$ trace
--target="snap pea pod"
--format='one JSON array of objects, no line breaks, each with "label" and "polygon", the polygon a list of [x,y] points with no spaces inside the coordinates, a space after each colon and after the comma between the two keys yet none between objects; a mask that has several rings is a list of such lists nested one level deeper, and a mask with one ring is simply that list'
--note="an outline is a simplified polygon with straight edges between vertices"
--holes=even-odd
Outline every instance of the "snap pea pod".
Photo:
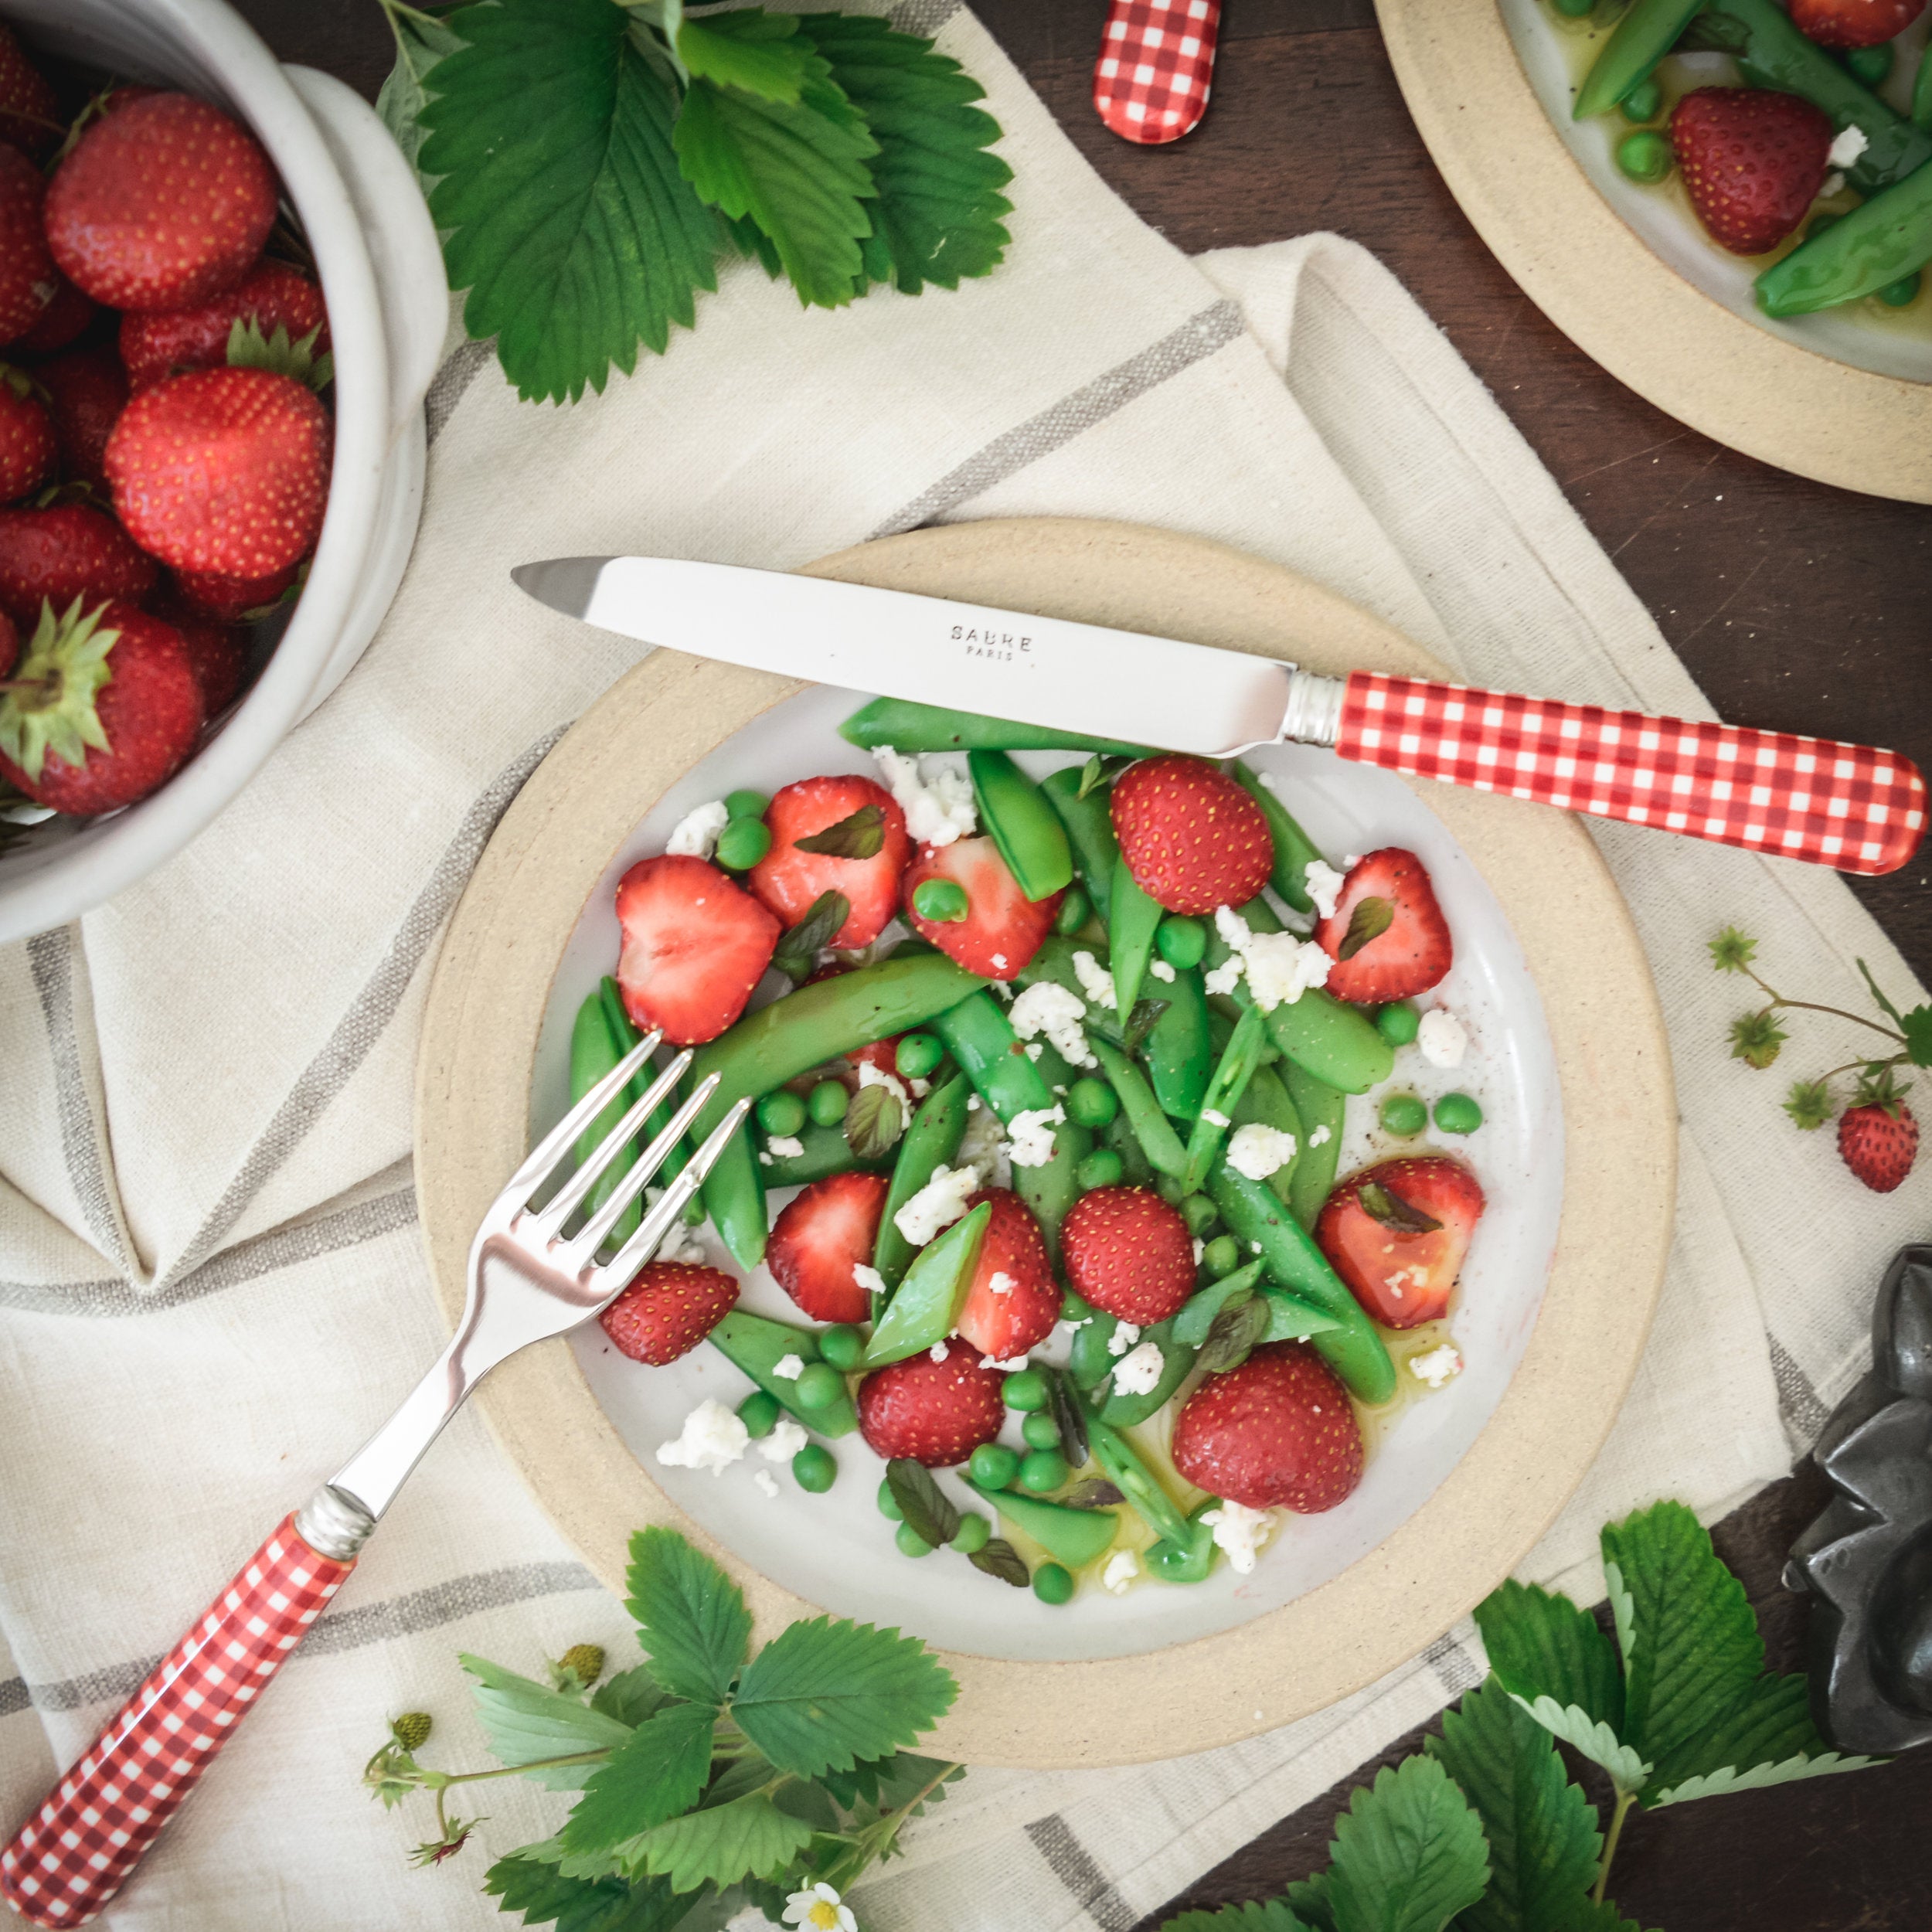
[{"label": "snap pea pod", "polygon": [[[964,1076],[955,1074],[929,1094],[920,1106],[900,1144],[875,1244],[872,1265],[884,1279],[888,1292],[896,1288],[917,1251],[897,1230],[894,1216],[930,1182],[939,1166],[951,1166],[956,1158],[967,1123],[969,1085]],[[842,1128],[828,1130],[843,1137]]]},{"label": "snap pea pod", "polygon": [[1308,914],[1314,910],[1307,883],[1307,867],[1310,862],[1323,860],[1324,856],[1258,773],[1242,760],[1236,760],[1232,774],[1260,804],[1269,825],[1274,852],[1271,883],[1274,889],[1296,911]]},{"label": "snap pea pod", "polygon": [[1257,1257],[1196,1291],[1172,1319],[1173,1332],[1178,1338],[1196,1349],[1206,1341],[1214,1318],[1230,1300],[1253,1291],[1263,1271],[1264,1263]]},{"label": "snap pea pod", "polygon": [[842,1125],[826,1126],[808,1121],[793,1138],[800,1142],[802,1151],[797,1155],[770,1152],[769,1160],[760,1158],[758,1164],[767,1189],[806,1185],[834,1174],[849,1171],[886,1172],[893,1165],[889,1158],[861,1159],[854,1155]]},{"label": "snap pea pod", "polygon": [[1188,1533],[1185,1517],[1124,1436],[1099,1416],[1093,1416],[1087,1421],[1092,1455],[1108,1479],[1121,1490],[1128,1503],[1160,1537],[1179,1543],[1185,1541]]},{"label": "snap pea pod", "polygon": [[1264,1284],[1257,1292],[1269,1309],[1269,1323],[1260,1338],[1261,1342],[1309,1339],[1318,1334],[1338,1328],[1341,1325],[1336,1318],[1285,1290]]},{"label": "snap pea pod", "polygon": [[1203,1106],[1190,1135],[1182,1182],[1185,1193],[1199,1192],[1210,1165],[1220,1153],[1232,1124],[1232,1112],[1255,1073],[1264,1032],[1264,1017],[1257,1007],[1250,1006],[1243,1012],[1215,1070]]},{"label": "snap pea pod", "polygon": [[[621,1056],[638,1043],[642,1036],[629,1015],[616,978],[607,975],[600,982],[599,992],[613,1038]],[[650,1145],[668,1125],[677,1107],[675,1095],[664,1100],[647,1116],[636,1145],[638,1149]],[[666,1185],[681,1172],[690,1157],[691,1143],[682,1139],[666,1155],[658,1178],[658,1185]],[[641,1097],[652,1082],[653,1074],[647,1069],[634,1079],[630,1090],[632,1099]],[[614,1231],[614,1239],[621,1240],[641,1216],[627,1215]],[[687,1202],[685,1219],[694,1225],[703,1218],[701,1202]],[[609,1188],[600,1184],[590,1199],[594,1207],[608,1197]],[[624,1171],[631,1166],[634,1154],[621,1162]]]},{"label": "snap pea pod", "polygon": [[1119,1325],[1117,1318],[1096,1308],[1073,1330],[1070,1350],[1068,1373],[1075,1386],[1083,1392],[1094,1388],[1109,1375],[1118,1359],[1107,1346]]},{"label": "snap pea pod", "polygon": [[1048,1162],[1039,1166],[1015,1166],[1013,1170],[1013,1187],[1040,1226],[1052,1261],[1057,1268],[1060,1260],[1060,1227],[1081,1193],[1075,1171],[1093,1148],[1092,1131],[1070,1121],[1055,1125],[1053,1154]]},{"label": "snap pea pod", "polygon": [[1185,1172],[1188,1154],[1146,1080],[1129,1056],[1108,1043],[1090,1035],[1089,1043],[1121,1103],[1121,1112],[1116,1121],[1126,1122],[1148,1163],[1160,1172],[1178,1179]]},{"label": "snap pea pod", "polygon": [[1003,1124],[1009,1125],[1021,1114],[1052,1109],[1055,1103],[1049,1087],[1026,1053],[1001,1008],[992,994],[981,989],[930,1019],[930,1024],[978,1093]]},{"label": "snap pea pod", "polygon": [[1118,855],[1117,844],[1111,825],[1108,788],[1097,786],[1083,798],[1078,795],[1083,774],[1080,767],[1070,766],[1051,774],[1042,781],[1040,788],[1065,828],[1082,884],[1103,922],[1109,917],[1114,872]]},{"label": "snap pea pod", "polygon": [[1155,1413],[1170,1399],[1193,1367],[1196,1349],[1174,1338],[1172,1321],[1154,1325],[1142,1332],[1141,1343],[1153,1342],[1162,1349],[1162,1373],[1153,1389],[1142,1393],[1128,1393],[1113,1389],[1100,1411],[1100,1420],[1118,1428],[1134,1426]]},{"label": "snap pea pod", "polygon": [[729,1310],[707,1338],[736,1366],[808,1427],[823,1435],[835,1437],[849,1433],[857,1426],[857,1415],[849,1394],[841,1394],[835,1402],[818,1409],[805,1408],[797,1400],[798,1379],[777,1376],[773,1370],[787,1355],[795,1355],[806,1366],[821,1360],[815,1331],[766,1318],[736,1308]]},{"label": "snap pea pod", "polygon": [[1258,1243],[1266,1271],[1279,1284],[1338,1320],[1339,1327],[1313,1336],[1312,1343],[1355,1395],[1371,1405],[1387,1401],[1395,1391],[1395,1369],[1379,1332],[1308,1234],[1264,1185],[1236,1172],[1224,1160],[1216,1164],[1209,1179],[1209,1191],[1233,1235],[1243,1243]]},{"label": "snap pea pod", "polygon": [[[570,1060],[570,1095],[573,1104],[618,1063],[624,1052],[613,1036],[600,994],[594,992],[581,1004],[573,1023]],[[628,1087],[599,1114],[577,1142],[577,1162],[580,1165],[589,1160],[616,1127],[636,1095]],[[590,1213],[600,1207],[635,1159],[635,1143],[623,1151],[593,1189],[585,1205]],[[634,1203],[613,1229],[609,1244],[614,1250],[634,1233],[641,1218],[641,1203]]]},{"label": "snap pea pod", "polygon": [[1011,1489],[996,1489],[968,1478],[968,1485],[986,1502],[1061,1563],[1078,1570],[1096,1559],[1111,1545],[1117,1529],[1117,1518],[1112,1510],[1084,1510],[1052,1502]]},{"label": "snap pea pod", "polygon": [[1754,286],[1760,306],[1777,318],[1807,314],[1873,294],[1932,260],[1932,162],[1905,179],[1885,188],[1759,275]]},{"label": "snap pea pod", "polygon": [[1164,909],[1134,880],[1124,857],[1117,859],[1111,894],[1111,908],[1108,917],[1109,950],[1118,1013],[1124,1024],[1138,998]]},{"label": "snap pea pod", "polygon": [[956,751],[964,750],[1063,750],[1134,757],[1151,755],[1146,747],[891,698],[879,698],[852,714],[839,727],[840,735],[850,743],[869,750],[887,745],[903,753]]},{"label": "snap pea pod", "polygon": [[1648,78],[1657,63],[1669,51],[1702,5],[1704,0],[1633,0],[1597,56],[1578,93],[1573,109],[1574,117],[1580,121],[1614,108],[1631,90]]},{"label": "snap pea pod", "polygon": [[1163,1539],[1145,1553],[1148,1572],[1171,1583],[1191,1583],[1205,1581],[1213,1568],[1217,1553],[1210,1526],[1200,1520],[1206,1512],[1220,1507],[1219,1499],[1209,1497],[1196,1506],[1186,1519],[1187,1537],[1179,1543]]},{"label": "snap pea pod", "polygon": [[1909,119],[1920,129],[1932,132],[1932,53],[1923,57],[1915,78]]},{"label": "snap pea pod", "polygon": [[1303,1155],[1304,1130],[1297,1109],[1276,1067],[1260,1065],[1231,1112],[1235,1127],[1260,1124],[1294,1136],[1296,1151],[1288,1161],[1266,1177],[1266,1183],[1280,1201],[1291,1206],[1293,1177]]},{"label": "snap pea pod", "polygon": [[1124,1114],[1118,1114],[1099,1134],[1100,1146],[1117,1155],[1122,1165],[1118,1184],[1145,1188],[1154,1184],[1155,1172],[1148,1161],[1144,1149]]},{"label": "snap pea pod", "polygon": [[1060,819],[1034,784],[1004,750],[975,749],[968,753],[968,763],[981,829],[992,836],[1001,857],[1028,900],[1036,903],[1064,889],[1072,881],[1074,867],[1067,836]]},{"label": "snap pea pod", "polygon": [[1288,1201],[1293,1213],[1304,1227],[1311,1229],[1333,1186],[1339,1160],[1347,1097],[1291,1061],[1284,1060],[1281,1077],[1302,1124],[1301,1145],[1291,1179]]},{"label": "snap pea pod", "polygon": [[992,1212],[992,1202],[984,1201],[919,1253],[875,1327],[862,1362],[867,1369],[908,1358],[945,1339],[953,1331],[962,1301],[971,1284]]},{"label": "snap pea pod", "polygon": [[1155,990],[1169,1003],[1147,1036],[1142,1049],[1155,1097],[1164,1114],[1181,1120],[1195,1120],[1204,1103],[1214,1062],[1202,974],[1198,968],[1176,971],[1172,981],[1156,982]]}]

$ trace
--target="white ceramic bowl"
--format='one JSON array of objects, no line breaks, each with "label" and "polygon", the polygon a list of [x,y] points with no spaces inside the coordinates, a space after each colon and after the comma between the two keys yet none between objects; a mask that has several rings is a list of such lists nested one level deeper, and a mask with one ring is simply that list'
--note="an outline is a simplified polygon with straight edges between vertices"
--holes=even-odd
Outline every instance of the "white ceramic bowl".
[{"label": "white ceramic bowl", "polygon": [[179,87],[216,103],[247,124],[267,151],[312,249],[328,311],[335,362],[335,440],[328,509],[304,590],[269,660],[245,697],[179,775],[143,802],[95,822],[47,821],[0,859],[0,943],[70,921],[155,869],[186,845],[238,794],[287,732],[334,690],[372,637],[400,579],[420,517],[425,449],[422,400],[436,367],[447,325],[448,295],[437,239],[413,172],[370,107],[338,81],[315,70],[280,65],[253,31],[221,0],[0,0],[0,14],[33,47],[123,77]]}]

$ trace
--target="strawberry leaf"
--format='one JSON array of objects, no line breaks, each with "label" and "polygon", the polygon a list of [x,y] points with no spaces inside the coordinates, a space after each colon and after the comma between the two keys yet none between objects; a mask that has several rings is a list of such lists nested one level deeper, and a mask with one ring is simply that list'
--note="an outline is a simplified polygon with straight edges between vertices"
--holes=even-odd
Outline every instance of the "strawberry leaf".
[{"label": "strawberry leaf", "polygon": [[1364,947],[1390,928],[1394,919],[1394,903],[1387,899],[1371,896],[1358,901],[1352,911],[1349,924],[1338,951],[1338,958],[1344,962],[1353,958]]},{"label": "strawberry leaf", "polygon": [[386,7],[384,11],[397,46],[396,60],[376,97],[376,111],[413,167],[427,134],[420,118],[428,97],[425,83],[430,71],[446,56],[458,50],[466,43],[439,21],[413,9],[406,12]]},{"label": "strawberry leaf", "polygon": [[753,8],[719,19],[702,22],[682,17],[674,37],[677,53],[689,76],[788,105],[798,104],[804,86],[813,77],[812,45],[799,37],[797,18],[784,14],[769,15]]},{"label": "strawberry leaf", "polygon": [[969,1560],[975,1568],[1019,1588],[1026,1588],[1031,1581],[1026,1563],[1008,1540],[995,1537],[969,1555]]},{"label": "strawberry leaf", "polygon": [[559,1845],[570,1855],[607,1852],[686,1811],[703,1793],[709,1774],[716,1711],[704,1704],[669,1704],[638,1727],[591,1777],[559,1836]]},{"label": "strawberry leaf", "polygon": [[1767,1675],[1754,1682],[1726,1713],[1690,1738],[1658,1767],[1641,1799],[1648,1808],[1865,1767],[1874,1760],[1832,1752],[1815,1730],[1809,1713],[1809,1685],[1804,1675]]},{"label": "strawberry leaf", "polygon": [[[476,1656],[464,1654],[458,1658],[463,1668],[479,1682],[474,1694],[476,1712],[495,1755],[505,1765],[515,1766],[602,1747],[616,1748],[627,1743],[633,1732],[629,1723]],[[558,1765],[526,1773],[532,1781],[551,1790],[580,1790],[598,1767]]]},{"label": "strawberry leaf", "polygon": [[1349,1808],[1337,1818],[1327,1889],[1338,1932],[1440,1932],[1456,1915],[1484,1896],[1490,1869],[1484,1836],[1477,1815],[1435,1758],[1418,1755],[1378,1774],[1372,1787],[1355,1790]]},{"label": "strawberry leaf", "polygon": [[638,1637],[653,1677],[671,1696],[714,1706],[723,1702],[746,1655],[752,1622],[740,1591],[719,1566],[674,1531],[652,1526],[631,1537],[627,1607],[639,1625]]},{"label": "strawberry leaf", "polygon": [[1475,1613],[1492,1670],[1511,1693],[1527,1701],[1549,1696],[1560,1706],[1577,1706],[1591,1721],[1605,1723],[1614,1733],[1622,1727],[1624,1686],[1611,1643],[1590,1613],[1562,1595],[1507,1580],[1478,1606]]},{"label": "strawberry leaf", "polygon": [[1906,1056],[1912,1065],[1922,1067],[1932,1066],[1932,1005],[1921,1005],[1899,1015],[1899,1023],[1906,1041]]},{"label": "strawberry leaf", "polygon": [[671,1819],[633,1839],[623,1849],[630,1869],[659,1874],[680,1894],[688,1894],[708,1884],[721,1889],[747,1878],[771,1879],[784,1872],[805,1849],[813,1835],[810,1824],[779,1808],[768,1795],[755,1791],[726,1803]]},{"label": "strawberry leaf", "polygon": [[1306,1923],[1297,1917],[1284,1897],[1229,1906],[1216,1911],[1191,1910],[1163,1922],[1158,1932],[1309,1932]]},{"label": "strawberry leaf", "polygon": [[885,821],[883,808],[876,802],[861,806],[852,814],[815,833],[793,841],[795,850],[843,859],[867,860],[876,856],[883,847]]},{"label": "strawberry leaf", "polygon": [[634,1885],[617,1876],[591,1880],[565,1876],[553,1866],[519,1852],[502,1858],[490,1867],[482,1885],[485,1893],[498,1897],[500,1911],[522,1913],[526,1927],[556,1923],[559,1932],[666,1932],[689,1914],[693,1900],[676,1894],[665,1880],[651,1877]]}]

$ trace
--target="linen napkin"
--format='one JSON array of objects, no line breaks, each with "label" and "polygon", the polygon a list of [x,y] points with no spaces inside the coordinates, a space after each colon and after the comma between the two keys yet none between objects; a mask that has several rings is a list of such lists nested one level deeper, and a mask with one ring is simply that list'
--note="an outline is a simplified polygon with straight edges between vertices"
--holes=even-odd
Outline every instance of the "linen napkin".
[{"label": "linen napkin", "polygon": [[[1563,696],[1706,716],[1703,699],[1556,488],[1444,340],[1372,259],[1332,236],[1186,260],[1104,189],[968,12],[948,0],[895,9],[985,82],[1017,178],[1008,265],[955,295],[876,294],[842,314],[800,313],[790,292],[740,267],[668,355],[566,410],[519,404],[482,348],[459,348],[431,393],[429,489],[415,559],[366,660],[218,822],[165,870],[73,927],[0,951],[0,1057],[9,1102],[0,1190],[0,1829],[10,1829],[254,1543],[383,1418],[444,1338],[419,1247],[408,1165],[411,1069],[422,998],[440,929],[497,818],[559,732],[634,659],[635,645],[549,617],[507,583],[515,557],[629,549],[780,568],[920,522],[1015,514],[1111,516],[1202,533],[1295,567],[1392,621],[1474,680]],[[1656,1333],[1604,1457],[1523,1573],[1594,1595],[1594,1531],[1604,1516],[1668,1492],[1716,1516],[1782,1471],[1860,1366],[1868,1300],[1885,1258],[1932,1206],[1926,1171],[1884,1199],[1865,1193],[1821,1145],[1783,1128],[1768,1083],[1724,1057],[1736,986],[1709,972],[1701,942],[1727,918],[1760,934],[1791,986],[1855,1003],[1858,954],[1900,1001],[1922,997],[1884,937],[1831,875],[1616,827],[1600,840],[1638,920],[1670,1017],[1685,1128],[1678,1235]],[[433,1712],[435,1762],[484,1762],[455,1653],[468,1649],[530,1671],[576,1641],[628,1647],[628,1620],[540,1514],[474,1414],[434,1449],[334,1606],[105,1919],[118,1932],[379,1932],[497,1923],[477,1886],[486,1856],[553,1829],[562,1801],[512,1779],[488,1786],[482,1847],[429,1875],[404,1869],[410,1822],[371,1804],[357,1781],[391,1713]],[[1467,1628],[1338,1708],[1243,1746],[1129,1771],[972,1773],[860,1901],[874,1930],[1100,1925],[1118,1931],[1477,1679],[1481,1660]]]}]

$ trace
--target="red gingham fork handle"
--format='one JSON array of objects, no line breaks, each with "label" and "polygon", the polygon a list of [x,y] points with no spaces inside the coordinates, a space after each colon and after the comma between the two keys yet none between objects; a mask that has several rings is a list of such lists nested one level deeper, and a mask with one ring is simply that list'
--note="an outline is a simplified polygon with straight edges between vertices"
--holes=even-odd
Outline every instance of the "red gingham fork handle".
[{"label": "red gingham fork handle", "polygon": [[297,1534],[292,1514],[264,1543],[65,1775],[0,1856],[0,1898],[33,1924],[54,1929],[80,1926],[94,1919],[114,1896],[269,1679],[297,1646],[354,1565],[318,1554]]},{"label": "red gingham fork handle", "polygon": [[1113,0],[1095,70],[1093,96],[1097,112],[1111,132],[1139,144],[1157,145],[1179,139],[1199,123],[1209,102],[1222,0]]},{"label": "red gingham fork handle", "polygon": [[1336,751],[1354,761],[1859,873],[1895,871],[1913,855],[1927,825],[1927,785],[1913,763],[1894,753],[1793,735],[1665,718],[1359,672],[1346,682]]}]

